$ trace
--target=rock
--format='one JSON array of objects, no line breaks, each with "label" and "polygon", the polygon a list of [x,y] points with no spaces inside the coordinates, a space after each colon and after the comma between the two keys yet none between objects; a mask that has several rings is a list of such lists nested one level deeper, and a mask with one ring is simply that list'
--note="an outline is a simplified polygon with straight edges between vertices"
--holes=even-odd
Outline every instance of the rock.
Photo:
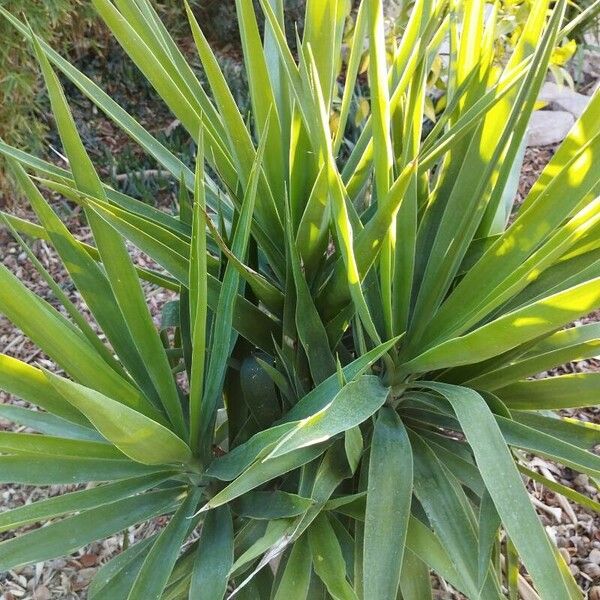
[{"label": "rock", "polygon": [[588,96],[576,92],[565,86],[560,86],[552,82],[546,82],[542,88],[539,99],[549,103],[555,108],[563,110],[568,112],[577,118],[582,114],[590,100]]},{"label": "rock", "polygon": [[591,563],[587,563],[583,565],[582,570],[583,572],[593,579],[600,580],[600,566],[596,564]]},{"label": "rock", "polygon": [[47,563],[49,567],[55,570],[60,571],[67,565],[67,561],[61,558],[60,559],[56,559],[52,560]]},{"label": "rock", "polygon": [[93,566],[96,565],[97,561],[97,556],[93,554],[88,553],[79,557],[79,561],[82,565],[84,567],[88,568]]},{"label": "rock", "polygon": [[535,111],[532,115],[528,129],[528,135],[527,146],[542,146],[560,143],[567,135],[575,120],[571,113],[564,111]]},{"label": "rock", "polygon": [[600,551],[596,548],[594,548],[590,553],[587,560],[591,563],[598,565],[600,565]]},{"label": "rock", "polygon": [[584,55],[583,62],[584,66],[583,69],[585,73],[593,77],[597,77],[600,76],[600,58],[597,52],[589,50],[584,50]]},{"label": "rock", "polygon": [[48,588],[47,587],[42,585],[36,588],[33,595],[34,600],[51,600],[52,597],[50,592]]}]

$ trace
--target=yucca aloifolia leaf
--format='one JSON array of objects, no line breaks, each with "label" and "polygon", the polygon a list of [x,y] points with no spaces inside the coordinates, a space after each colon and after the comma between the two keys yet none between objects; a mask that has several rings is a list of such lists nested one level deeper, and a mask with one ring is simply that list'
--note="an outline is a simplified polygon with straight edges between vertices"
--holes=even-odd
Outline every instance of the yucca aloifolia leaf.
[{"label": "yucca aloifolia leaf", "polygon": [[401,576],[412,494],[412,453],[407,433],[398,415],[391,408],[385,408],[380,411],[374,428],[369,461],[369,472],[364,535],[363,597],[367,599],[390,598],[397,594]]},{"label": "yucca aloifolia leaf", "polygon": [[335,361],[330,349],[326,331],[311,295],[309,286],[302,271],[297,245],[292,238],[291,225],[291,215],[288,210],[286,232],[288,252],[296,295],[295,323],[299,338],[304,348],[310,366],[313,379],[317,385],[335,372]]},{"label": "yucca aloifolia leaf", "polygon": [[460,337],[454,338],[435,346],[404,365],[411,372],[421,372],[441,368],[478,362],[512,349],[536,338],[553,332],[568,322],[592,311],[600,305],[600,278],[596,278],[564,291],[550,296],[502,316],[472,332]]},{"label": "yucca aloifolia leaf", "polygon": [[[243,190],[249,185],[252,166],[256,158],[256,153],[251,137],[208,42],[191,11],[190,6],[186,5],[187,12],[197,49],[208,79],[225,126],[231,150]],[[271,189],[263,181],[259,172],[257,185],[260,191],[256,200],[258,209],[256,218],[265,227],[276,243],[283,238],[283,231]],[[266,131],[268,135],[270,112],[267,116]]]},{"label": "yucca aloifolia leaf", "polygon": [[129,526],[170,511],[177,502],[181,494],[181,489],[171,489],[123,499],[97,508],[93,508],[53,524],[48,527],[34,530],[25,535],[0,543],[0,564],[4,572],[16,566],[32,562],[38,562],[73,552],[89,542],[118,532]]},{"label": "yucca aloifolia leaf", "polygon": [[13,455],[36,455],[73,457],[84,456],[91,458],[102,458],[112,460],[125,459],[124,455],[113,446],[104,442],[92,440],[88,441],[36,434],[5,432],[0,432],[0,452]]},{"label": "yucca aloifolia leaf", "polygon": [[365,375],[344,386],[336,396],[321,410],[313,415],[302,420],[279,442],[267,457],[267,461],[301,448],[325,441],[338,434],[359,425],[377,411],[387,399],[390,391],[387,387],[383,386],[377,377]]},{"label": "yucca aloifolia leaf", "polygon": [[193,227],[189,258],[189,314],[192,360],[190,376],[190,445],[195,451],[199,447],[200,439],[200,430],[199,411],[203,397],[207,327],[207,305],[208,301],[207,270],[207,251],[206,228],[204,222],[204,213],[206,205],[206,200],[204,182],[202,175],[204,168],[204,150],[203,135],[201,131],[199,138],[196,162],[194,194],[192,213]]},{"label": "yucca aloifolia leaf", "polygon": [[[86,211],[118,309],[122,313],[126,326],[135,342],[134,343],[161,402],[171,422],[180,436],[185,434],[185,425],[177,391],[164,350],[151,318],[136,271],[126,249],[124,241],[118,233],[100,217],[89,210]],[[82,192],[105,198],[103,187],[81,141],[58,79],[35,37],[34,39],[36,53],[43,72],[57,124],[65,150],[73,169],[73,173],[78,189]]]},{"label": "yucca aloifolia leaf", "polygon": [[347,571],[341,547],[334,530],[326,514],[320,514],[307,533],[315,572],[325,585],[332,597],[342,600],[357,600],[358,596],[352,588],[347,579]]},{"label": "yucca aloifolia leaf", "polygon": [[489,372],[483,372],[468,382],[472,387],[491,391],[505,386],[525,377],[530,376],[568,362],[584,360],[597,356],[600,350],[600,324],[592,323],[560,331],[548,337],[541,341],[524,354],[506,365]]},{"label": "yucca aloifolia leaf", "polygon": [[43,371],[12,357],[2,354],[0,358],[0,388],[26,401],[39,406],[47,411],[68,421],[81,425],[89,425],[86,419],[61,396],[50,384],[44,375]]},{"label": "yucca aloifolia leaf", "polygon": [[309,590],[311,577],[311,555],[308,544],[308,536],[305,535],[299,538],[294,545],[285,564],[285,569],[281,579],[278,584],[275,596],[275,600],[284,600],[294,594],[301,600],[306,598]]},{"label": "yucca aloifolia leaf", "polygon": [[93,508],[119,500],[149,489],[161,483],[170,477],[170,473],[164,472],[125,480],[42,500],[3,512],[0,519],[0,530],[5,530],[56,517],[71,513]]},{"label": "yucca aloifolia leaf", "polygon": [[[0,265],[0,281],[4,292],[0,298],[0,310],[42,348],[71,375],[84,384],[107,393],[112,397],[147,414],[160,418],[160,414],[135,386],[116,372],[96,353],[94,349],[79,331],[55,309],[40,299],[13,276],[4,265]],[[24,377],[20,376],[21,368],[18,361],[8,360],[8,370],[20,369],[14,377],[19,377],[19,387],[23,384],[22,378],[37,378],[33,370],[25,369],[26,373]],[[40,403],[44,402],[44,398],[40,398]]]},{"label": "yucca aloifolia leaf", "polygon": [[197,488],[188,492],[187,496],[173,516],[166,527],[161,531],[145,559],[129,593],[128,600],[140,600],[150,597],[160,597],[168,583],[170,576],[179,554],[181,546],[198,520],[193,518],[194,513],[202,492]]},{"label": "yucca aloifolia leaf", "polygon": [[110,441],[125,454],[137,462],[150,465],[163,464],[185,464],[191,460],[192,455],[188,445],[167,428],[144,415],[100,393],[65,379],[46,372],[46,376],[53,387],[63,398],[82,412],[106,439]]},{"label": "yucca aloifolia leaf", "polygon": [[[556,7],[533,59],[533,66],[526,76],[507,120],[481,128],[481,140],[477,137],[470,142],[466,155],[461,157],[454,169],[446,169],[445,175],[424,218],[417,246],[416,280],[422,282],[415,298],[409,336],[414,337],[412,344],[421,338],[427,328],[428,318],[424,315],[434,313],[441,303],[465,253],[476,232],[477,218],[485,208],[486,192],[504,147],[510,140],[514,129],[523,123],[523,129],[533,108],[535,98],[544,78],[551,51],[554,45],[564,10],[564,3]],[[465,206],[463,192],[466,188],[474,191],[469,196],[469,204]]]},{"label": "yucca aloifolia leaf", "polygon": [[10,404],[0,405],[0,415],[12,422],[43,434],[79,440],[98,441],[102,438],[91,426],[85,426],[74,423],[51,413],[32,409],[18,407]]},{"label": "yucca aloifolia leaf", "polygon": [[509,408],[520,410],[554,410],[564,408],[575,408],[593,405],[597,399],[598,386],[600,382],[600,373],[576,373],[543,380],[520,381],[498,389],[496,392],[503,400]]},{"label": "yucca aloifolia leaf", "polygon": [[232,517],[228,507],[224,506],[212,510],[206,515],[199,544],[195,554],[189,596],[190,600],[195,597],[205,597],[209,600],[222,600],[225,594],[230,572],[234,558],[234,546]]},{"label": "yucca aloifolia leaf", "polygon": [[491,412],[481,397],[473,391],[442,384],[425,384],[442,394],[451,404],[471,446],[478,466],[501,519],[543,597],[559,593],[561,597],[570,597],[569,587],[563,578],[557,564],[557,556],[528,498],[520,476],[500,431]]},{"label": "yucca aloifolia leaf", "polygon": [[[233,317],[240,277],[234,266],[229,264],[226,269],[215,315],[215,327],[211,337],[210,360],[208,364],[205,378],[206,382],[199,415],[199,442],[202,456],[205,460],[210,454],[214,425],[226,369],[226,363],[235,340],[233,328]],[[266,135],[256,156],[245,193],[240,215],[233,238],[232,251],[241,260],[245,258],[250,232],[250,226],[256,198],[266,140]]]},{"label": "yucca aloifolia leaf", "polygon": [[92,600],[99,600],[105,594],[111,597],[126,597],[141,567],[149,549],[158,534],[155,534],[129,547],[99,569],[97,574],[92,581],[88,589],[88,597]]}]

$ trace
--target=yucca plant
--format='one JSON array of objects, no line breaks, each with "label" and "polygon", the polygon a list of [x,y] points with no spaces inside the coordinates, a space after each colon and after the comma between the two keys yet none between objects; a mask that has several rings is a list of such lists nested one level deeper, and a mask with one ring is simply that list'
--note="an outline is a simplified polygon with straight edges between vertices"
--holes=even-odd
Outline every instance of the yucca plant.
[{"label": "yucca plant", "polygon": [[[69,168],[60,168],[2,143],[0,149],[40,222],[1,216],[53,292],[56,302],[43,301],[0,264],[0,310],[56,363],[54,373],[3,355],[0,360],[0,387],[43,410],[3,405],[0,414],[38,433],[0,433],[0,481],[38,485],[93,482],[97,485],[0,513],[0,530],[50,522],[0,543],[0,571],[70,553],[92,541],[161,515],[172,515],[162,532],[132,545],[100,569],[88,592],[91,599],[305,599],[425,600],[432,597],[431,571],[471,599],[517,598],[571,599],[583,596],[529,501],[524,477],[597,511],[598,503],[527,468],[527,454],[538,454],[599,480],[600,457],[589,450],[600,442],[600,426],[558,416],[556,410],[598,404],[600,373],[527,379],[558,364],[598,355],[600,324],[566,326],[600,305],[600,92],[595,95],[520,207],[513,207],[512,180],[528,122],[554,48],[578,23],[563,23],[565,1],[536,0],[511,57],[501,69],[493,63],[496,12],[484,17],[484,1],[416,0],[405,30],[388,64],[381,0],[360,3],[342,99],[336,98],[344,23],[349,7],[344,0],[309,0],[296,55],[287,46],[281,0],[260,0],[266,30],[261,34],[252,0],[237,0],[237,13],[249,84],[253,122],[242,119],[199,24],[188,9],[190,25],[211,91],[201,86],[147,0],[93,0],[98,13],[198,145],[196,168],[191,170],[11,13],[2,13],[32,45],[41,66]],[[66,77],[181,183],[176,217],[103,185],[83,147],[54,69]],[[450,40],[448,100],[432,131],[422,134],[427,77],[444,40]],[[92,327],[20,237],[44,238],[56,251],[96,322]],[[354,145],[343,140],[360,57],[368,38],[371,115]],[[40,193],[41,186],[83,206],[95,243],[86,245],[70,233]],[[164,313],[162,332],[154,324],[143,293],[156,285],[179,295]],[[126,239],[154,260],[157,269],[140,268],[132,261]],[[334,134],[329,127],[334,106],[339,108]]]}]

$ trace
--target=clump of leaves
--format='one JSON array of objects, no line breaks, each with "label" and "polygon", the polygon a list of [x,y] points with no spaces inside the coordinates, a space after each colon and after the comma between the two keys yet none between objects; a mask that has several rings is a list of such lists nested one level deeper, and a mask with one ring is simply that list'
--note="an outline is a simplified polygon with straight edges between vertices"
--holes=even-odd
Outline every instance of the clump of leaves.
[{"label": "clump of leaves", "polygon": [[[553,51],[578,23],[563,23],[565,2],[537,1],[503,70],[493,65],[496,11],[485,17],[483,1],[417,0],[391,62],[387,62],[381,0],[361,2],[335,134],[330,128],[347,6],[343,1],[309,0],[297,55],[290,51],[282,25],[282,2],[260,1],[266,27],[262,36],[251,0],[236,1],[252,108],[250,125],[241,116],[198,22],[190,15],[190,24],[211,90],[208,97],[147,0],[93,0],[98,13],[198,145],[195,171],[186,167],[99,88],[8,12],[2,14],[32,43],[41,66],[70,169],[61,169],[2,143],[0,147],[36,213],[39,225],[3,215],[13,234],[44,238],[54,246],[103,334],[99,336],[24,245],[62,307],[56,310],[0,265],[0,310],[64,371],[60,376],[4,355],[0,360],[0,386],[43,410],[3,405],[0,414],[38,433],[0,433],[0,480],[13,483],[46,484],[101,482],[96,486],[1,513],[0,529],[51,522],[0,544],[0,571],[75,551],[89,542],[160,515],[172,515],[163,531],[128,548],[100,570],[89,591],[89,598],[222,598],[229,593],[253,598],[430,599],[430,571],[470,598],[516,597],[518,588],[537,597],[519,571],[522,563],[542,599],[581,598],[571,574],[540,523],[523,482],[523,474],[597,511],[595,501],[527,469],[523,451],[547,457],[598,480],[600,457],[589,450],[600,441],[600,427],[560,417],[553,411],[598,403],[599,373],[527,379],[562,362],[598,355],[600,324],[563,327],[600,306],[600,92],[595,96],[520,207],[513,207],[515,165]],[[80,140],[54,69],[58,69],[181,183],[179,215],[172,217],[101,182]],[[431,132],[422,134],[427,78],[443,40],[451,41],[448,101]],[[350,152],[341,151],[364,39],[369,38],[370,115]],[[41,185],[83,206],[95,243],[87,246],[72,236],[40,194]],[[156,329],[143,292],[158,285],[179,294],[164,315],[163,332]],[[157,269],[141,268],[131,261],[125,239],[154,259]]]}]

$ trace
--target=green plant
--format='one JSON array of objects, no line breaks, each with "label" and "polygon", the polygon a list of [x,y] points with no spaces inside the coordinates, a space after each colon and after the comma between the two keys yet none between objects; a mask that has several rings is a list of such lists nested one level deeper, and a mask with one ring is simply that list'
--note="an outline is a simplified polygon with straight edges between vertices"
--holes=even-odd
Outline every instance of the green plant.
[{"label": "green plant", "polygon": [[[14,35],[14,30],[7,21],[3,20],[0,24],[0,37],[3,41],[0,51],[0,136],[11,143],[39,150],[44,128],[39,116],[44,104],[42,95],[38,93],[38,74],[35,62],[28,48],[23,46],[21,36]],[[90,27],[92,11],[87,7],[82,6],[80,0],[52,0],[44,2],[0,0],[0,6],[9,11],[27,14],[28,21],[35,30],[44,31],[50,43],[65,51],[72,45],[79,47],[85,45],[84,36],[70,34],[78,29],[86,30]]]},{"label": "green plant", "polygon": [[[2,406],[1,414],[40,433],[0,433],[0,480],[33,484],[105,482],[96,486],[0,514],[0,530],[53,521],[0,544],[0,571],[74,551],[85,544],[161,514],[173,515],[161,533],[133,545],[100,570],[89,591],[89,598],[223,598],[229,586],[241,598],[423,599],[431,598],[430,569],[470,598],[516,597],[518,586],[528,586],[519,571],[521,560],[543,600],[580,598],[581,593],[530,504],[522,474],[596,511],[598,503],[526,469],[522,452],[539,454],[599,479],[600,458],[589,449],[600,442],[600,427],[560,417],[552,411],[597,403],[600,373],[569,375],[543,380],[526,378],[552,366],[599,353],[600,324],[562,328],[600,305],[600,92],[594,98],[519,208],[506,192],[552,51],[578,23],[563,24],[565,2],[537,1],[503,71],[493,68],[494,15],[484,23],[482,2],[417,1],[391,64],[387,65],[381,0],[361,2],[336,133],[329,131],[347,5],[344,1],[308,1],[303,37],[294,58],[281,27],[281,3],[260,0],[266,18],[264,46],[250,0],[237,0],[253,117],[250,125],[241,117],[196,20],[189,19],[214,102],[199,84],[147,0],[93,0],[98,13],[197,143],[196,172],[192,172],[105,94],[7,11],[1,13],[33,44],[42,69],[70,170],[59,168],[3,143],[0,148],[40,220],[38,225],[4,214],[3,221],[23,244],[63,308],[44,302],[0,264],[0,310],[65,372],[65,377],[1,356],[0,387],[45,410]],[[52,63],[181,183],[179,215],[165,214],[103,184],[85,154]],[[55,247],[107,341],[101,339],[31,253],[21,235],[44,238]],[[369,37],[370,115],[349,155],[340,153],[364,37]],[[432,131],[422,137],[426,80],[444,38],[451,39],[449,98]],[[38,190],[39,184],[83,206],[96,244],[84,245],[68,232]],[[139,281],[179,293],[164,312],[161,331],[156,331]],[[137,268],[127,253],[124,237],[154,259],[160,269]],[[183,544],[200,524],[199,539]]]}]

